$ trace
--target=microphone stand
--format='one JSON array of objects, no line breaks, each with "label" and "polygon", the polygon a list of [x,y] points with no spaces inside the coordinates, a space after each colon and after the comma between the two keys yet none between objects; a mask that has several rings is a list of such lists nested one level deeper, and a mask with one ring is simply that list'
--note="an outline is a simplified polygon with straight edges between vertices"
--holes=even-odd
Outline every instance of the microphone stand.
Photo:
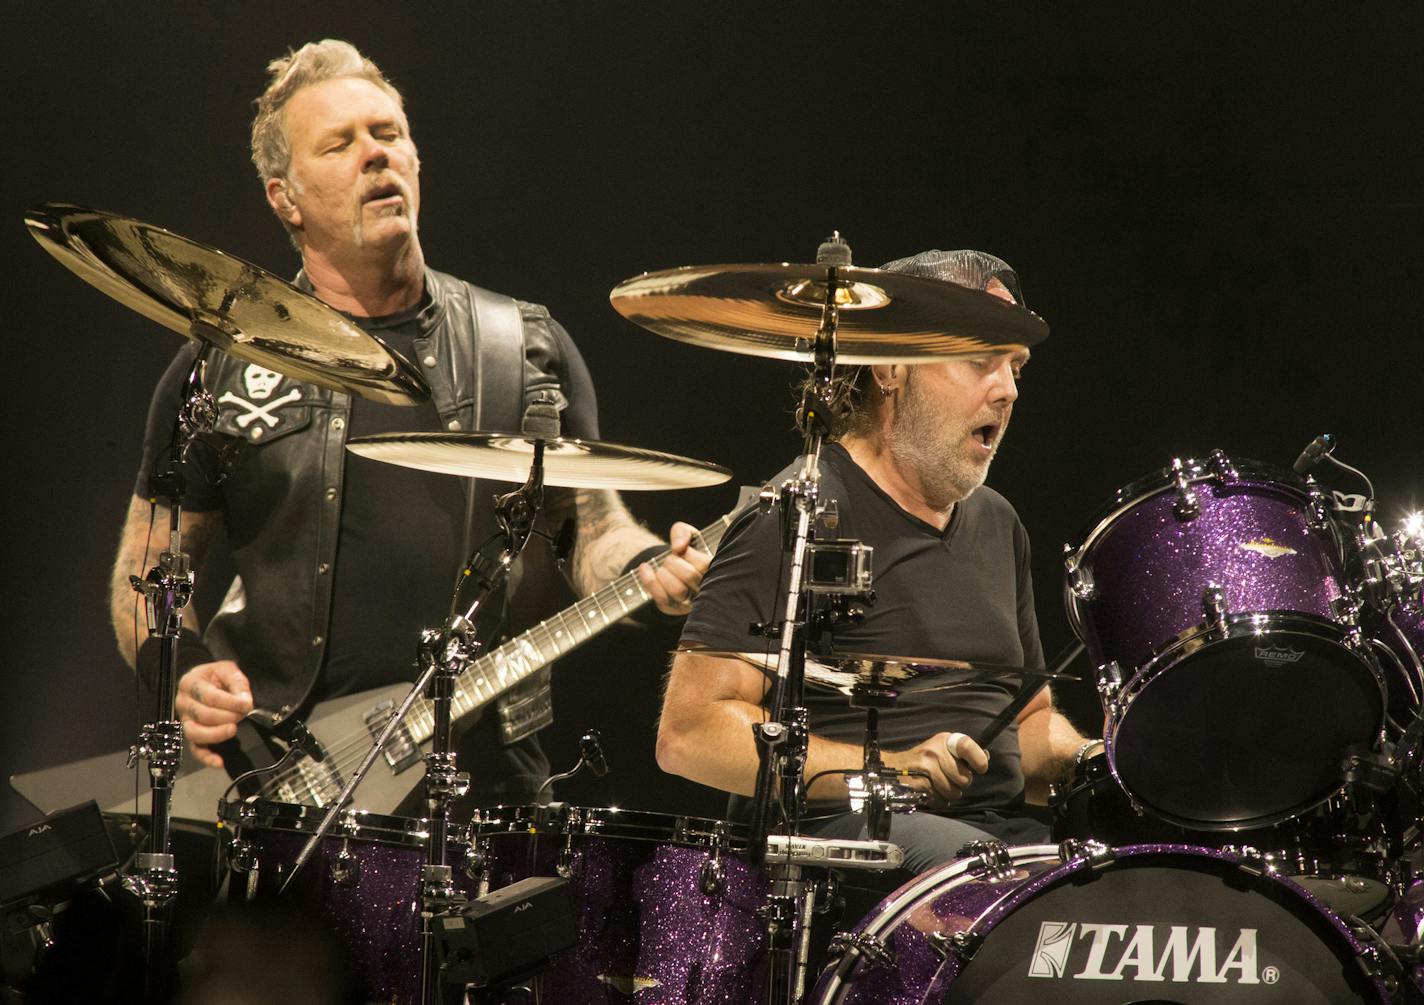
[{"label": "microphone stand", "polygon": [[129,748],[128,763],[131,769],[141,760],[146,761],[151,784],[150,829],[147,850],[135,856],[133,867],[123,879],[123,887],[141,900],[145,969],[145,1001],[166,1000],[172,977],[168,948],[172,905],[177,892],[178,872],[171,846],[171,813],[173,789],[181,762],[183,734],[181,722],[176,719],[177,655],[184,609],[193,595],[194,578],[188,555],[182,549],[181,513],[186,486],[184,466],[188,449],[196,437],[213,429],[217,414],[216,403],[201,381],[210,344],[193,334],[199,348],[185,384],[184,393],[170,441],[168,470],[151,478],[153,496],[167,499],[170,512],[168,545],[144,578],[130,576],[132,589],[143,596],[150,636],[162,640],[153,720],[142,725],[137,743]]}]

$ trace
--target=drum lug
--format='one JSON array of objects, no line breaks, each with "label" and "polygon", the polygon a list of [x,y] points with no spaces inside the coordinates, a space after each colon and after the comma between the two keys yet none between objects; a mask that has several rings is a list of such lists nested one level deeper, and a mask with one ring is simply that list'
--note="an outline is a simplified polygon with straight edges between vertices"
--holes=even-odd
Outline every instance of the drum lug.
[{"label": "drum lug", "polygon": [[1275,874],[1276,870],[1265,854],[1257,848],[1250,846],[1228,846],[1223,847],[1223,851],[1235,857],[1237,866],[1241,871],[1251,876],[1258,878],[1269,873]]},{"label": "drum lug", "polygon": [[[1330,606],[1334,619],[1340,624],[1354,628],[1358,626],[1361,607],[1358,601],[1349,597],[1343,596],[1330,601]],[[1349,634],[1356,637],[1350,641],[1358,641],[1358,631]]]},{"label": "drum lug", "polygon": [[699,869],[698,880],[699,889],[706,896],[716,896],[722,893],[725,887],[726,868],[721,859],[721,845],[714,845],[711,851],[710,857],[703,861]]},{"label": "drum lug", "polygon": [[1211,451],[1209,465],[1219,485],[1229,485],[1237,481],[1239,477],[1234,465],[1220,448]]},{"label": "drum lug", "polygon": [[1216,584],[1209,584],[1202,594],[1202,608],[1205,624],[1209,627],[1215,627],[1224,637],[1228,630],[1225,595],[1222,587]]},{"label": "drum lug", "polygon": [[[840,932],[832,937],[829,947],[830,958],[837,962],[837,971],[848,972],[850,968],[858,959],[863,958],[868,966],[879,968],[893,968],[896,963],[895,953],[884,941],[877,937],[869,934]],[[932,933],[930,937],[932,944],[935,936],[940,933]]]},{"label": "drum lug", "polygon": [[1114,660],[1099,666],[1095,683],[1102,702],[1107,705],[1116,706],[1118,697],[1123,683],[1123,676],[1121,666],[1118,661]]},{"label": "drum lug", "polygon": [[1094,600],[1097,594],[1096,586],[1091,571],[1088,567],[1078,564],[1076,556],[1064,557],[1067,564],[1069,587],[1076,598],[1084,602]]},{"label": "drum lug", "polygon": [[1325,531],[1331,528],[1330,503],[1314,479],[1309,479],[1309,501],[1307,507],[1307,526],[1313,531]]},{"label": "drum lug", "polygon": [[353,887],[360,878],[361,868],[360,863],[356,856],[352,854],[346,841],[343,841],[341,849],[333,860],[330,869],[330,878],[335,885],[342,887]]},{"label": "drum lug", "polygon": [[1082,859],[1091,871],[1100,871],[1115,861],[1116,853],[1112,847],[1093,840],[1068,839],[1060,844],[1058,853],[1061,861],[1066,863],[1074,859]]},{"label": "drum lug", "polygon": [[1194,519],[1200,515],[1200,503],[1194,490],[1191,486],[1181,458],[1173,458],[1171,467],[1174,490],[1177,497],[1172,510],[1179,520],[1186,521]]},{"label": "drum lug", "polygon": [[983,877],[995,882],[1007,878],[1012,874],[1013,861],[1008,846],[998,841],[971,841],[958,850],[955,858],[971,858],[965,865],[967,874]]},{"label": "drum lug", "polygon": [[931,946],[942,959],[955,958],[965,963],[971,962],[982,940],[969,932],[957,932],[951,935],[936,931],[929,933],[927,938]]}]

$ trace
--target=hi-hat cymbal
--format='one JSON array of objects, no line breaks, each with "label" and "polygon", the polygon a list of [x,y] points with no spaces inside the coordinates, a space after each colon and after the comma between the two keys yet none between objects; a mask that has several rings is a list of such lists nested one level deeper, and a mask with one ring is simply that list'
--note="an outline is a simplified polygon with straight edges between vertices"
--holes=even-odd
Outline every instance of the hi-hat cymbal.
[{"label": "hi-hat cymbal", "polygon": [[[731,471],[717,464],[653,450],[602,442],[561,437],[544,439],[544,481],[545,485],[599,489],[648,490],[703,487],[722,483],[731,478]],[[346,449],[371,459],[432,472],[521,483],[529,475],[536,437],[523,434],[488,432],[389,433],[353,438]]]},{"label": "hi-hat cymbal", "polygon": [[205,341],[240,359],[309,383],[391,404],[413,405],[429,399],[429,389],[417,370],[385,344],[316,298],[252,264],[198,242],[132,218],[67,204],[49,203],[31,209],[24,217],[31,234],[50,255],[99,290],[139,313],[186,336]]},{"label": "hi-hat cymbal", "polygon": [[[811,361],[828,283],[827,266],[783,263],[693,266],[643,274],[620,283],[609,295],[614,309],[630,320],[662,336],[710,348],[781,360]],[[839,306],[835,359],[840,364],[920,363],[1036,345],[1048,336],[1048,327],[1036,314],[990,294],[941,281],[889,271],[846,266],[838,268],[835,298]]]},{"label": "hi-hat cymbal", "polygon": [[[874,694],[913,698],[917,695],[953,689],[984,682],[1000,681],[1010,684],[1040,680],[1077,680],[1072,676],[1035,667],[990,664],[977,661],[890,656],[858,653],[839,653],[827,658],[806,657],[805,678],[807,683],[834,690],[851,697]],[[697,655],[740,659],[766,669],[776,665],[777,653],[727,650],[685,649],[677,651]]]}]

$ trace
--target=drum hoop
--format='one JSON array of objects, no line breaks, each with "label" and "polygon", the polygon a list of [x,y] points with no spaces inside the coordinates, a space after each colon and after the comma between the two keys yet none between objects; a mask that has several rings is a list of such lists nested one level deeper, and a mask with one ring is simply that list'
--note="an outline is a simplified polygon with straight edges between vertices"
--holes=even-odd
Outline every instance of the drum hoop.
[{"label": "drum hoop", "polygon": [[588,807],[553,804],[547,809],[536,804],[492,806],[476,811],[470,830],[475,839],[496,834],[537,832],[644,841],[688,847],[716,847],[725,850],[744,848],[747,842],[745,825],[720,819],[611,807]]},{"label": "drum hoop", "polygon": [[[1279,633],[1306,635],[1327,642],[1336,643],[1349,652],[1370,672],[1381,692],[1382,704],[1384,699],[1384,688],[1382,676],[1366,655],[1350,644],[1351,630],[1338,622],[1306,612],[1287,610],[1270,610],[1254,612],[1237,612],[1227,615],[1225,633],[1215,624],[1197,626],[1165,645],[1132,674],[1123,686],[1121,699],[1122,713],[1111,717],[1118,720],[1134,698],[1150,683],[1189,657],[1213,644],[1249,635]],[[1201,643],[1189,652],[1181,651],[1194,643]]]},{"label": "drum hoop", "polygon": [[[328,809],[311,805],[256,799],[219,802],[218,819],[240,837],[244,830],[258,829],[310,835],[316,831]],[[340,813],[326,837],[333,838],[348,838],[379,843],[424,848],[428,841],[430,828],[428,819],[381,815],[362,810],[347,809]],[[459,840],[460,828],[451,828],[451,842]]]},{"label": "drum hoop", "polygon": [[[1119,518],[1140,504],[1174,487],[1176,472],[1169,466],[1129,483],[1118,490],[1109,502],[1099,507],[1084,529],[1065,550],[1065,563],[1070,571],[1081,566],[1096,543]],[[1308,504],[1311,496],[1304,479],[1289,469],[1246,458],[1235,460],[1227,458],[1236,474],[1229,484],[1238,487],[1260,487]],[[1187,484],[1193,485],[1220,480],[1221,476],[1209,460],[1192,458],[1183,460],[1183,472]]]}]

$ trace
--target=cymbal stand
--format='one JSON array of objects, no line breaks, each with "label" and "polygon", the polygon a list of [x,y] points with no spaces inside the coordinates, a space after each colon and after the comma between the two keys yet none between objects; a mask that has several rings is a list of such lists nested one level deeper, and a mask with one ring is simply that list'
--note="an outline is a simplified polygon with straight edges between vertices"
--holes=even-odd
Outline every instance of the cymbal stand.
[{"label": "cymbal stand", "polygon": [[[821,245],[816,260],[827,268],[827,283],[820,324],[814,339],[812,382],[800,405],[804,439],[801,471],[781,487],[779,502],[783,523],[783,550],[789,554],[789,579],[781,621],[760,628],[780,635],[780,647],[766,721],[753,726],[759,763],[750,827],[750,855],[755,865],[766,862],[772,803],[781,807],[787,836],[797,835],[804,794],[802,784],[809,740],[808,714],[803,702],[806,636],[813,596],[802,588],[812,524],[819,497],[819,458],[826,436],[835,430],[830,402],[838,311],[835,295],[840,284],[836,270],[851,263],[850,247],[836,234]],[[768,933],[768,978],[765,1002],[793,1004],[801,999],[805,986],[810,917],[814,908],[810,882],[802,876],[803,866],[786,860],[771,862],[772,887],[762,914]]]},{"label": "cymbal stand", "polygon": [[[426,815],[429,820],[429,841],[421,885],[421,952],[422,968],[421,1003],[430,1005],[439,999],[442,986],[435,943],[435,918],[457,901],[452,869],[446,860],[450,805],[468,790],[469,774],[456,771],[456,755],[451,746],[451,707],[456,680],[476,654],[475,621],[480,608],[504,581],[534,530],[534,523],[543,504],[543,470],[544,440],[535,439],[530,474],[520,489],[495,497],[495,512],[504,545],[496,559],[488,560],[480,548],[466,567],[477,588],[477,596],[463,614],[453,613],[441,629],[423,631],[420,648],[421,664],[434,670],[431,694],[434,717],[432,749],[426,756]],[[457,584],[451,611],[457,610],[460,588]]]},{"label": "cymbal stand", "polygon": [[856,684],[849,703],[852,708],[863,708],[866,713],[863,764],[861,771],[845,773],[846,782],[851,791],[852,810],[859,808],[863,812],[868,840],[888,842],[891,830],[892,814],[896,812],[913,812],[924,800],[924,795],[900,780],[900,771],[885,768],[878,739],[878,716],[881,708],[894,708],[899,696],[893,687]]},{"label": "cymbal stand", "polygon": [[188,555],[182,549],[182,501],[186,488],[184,464],[192,440],[213,428],[217,415],[216,403],[201,381],[209,345],[195,336],[200,346],[185,384],[184,393],[170,441],[167,470],[151,477],[153,496],[167,499],[170,512],[168,545],[144,578],[129,577],[133,590],[143,596],[150,636],[162,640],[153,720],[142,725],[137,743],[129,749],[129,767],[146,760],[151,784],[151,819],[147,851],[138,854],[122,885],[142,901],[146,1000],[155,1001],[166,998],[172,971],[168,950],[172,904],[177,892],[178,874],[171,846],[171,812],[173,788],[181,762],[183,735],[181,722],[176,719],[177,655],[184,609],[192,597],[194,579]]}]

